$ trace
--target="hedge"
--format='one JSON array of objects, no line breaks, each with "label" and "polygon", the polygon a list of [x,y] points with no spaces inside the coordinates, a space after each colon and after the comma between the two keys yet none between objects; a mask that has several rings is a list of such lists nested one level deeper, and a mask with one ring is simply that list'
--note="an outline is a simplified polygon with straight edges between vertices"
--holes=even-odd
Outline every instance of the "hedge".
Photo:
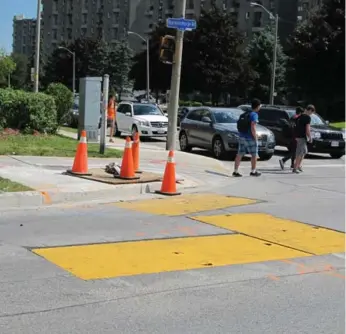
[{"label": "hedge", "polygon": [[203,105],[202,103],[194,101],[179,101],[179,105],[180,107],[185,106],[199,107]]},{"label": "hedge", "polygon": [[19,90],[5,89],[0,89],[0,128],[8,128],[17,129],[26,133],[30,133],[34,131],[45,133],[55,133],[57,129],[57,112],[54,99],[53,97],[43,93],[32,93]]},{"label": "hedge", "polygon": [[47,87],[46,93],[54,98],[57,111],[57,121],[60,126],[65,123],[69,123],[70,111],[73,105],[73,93],[64,85],[60,83],[52,83]]}]

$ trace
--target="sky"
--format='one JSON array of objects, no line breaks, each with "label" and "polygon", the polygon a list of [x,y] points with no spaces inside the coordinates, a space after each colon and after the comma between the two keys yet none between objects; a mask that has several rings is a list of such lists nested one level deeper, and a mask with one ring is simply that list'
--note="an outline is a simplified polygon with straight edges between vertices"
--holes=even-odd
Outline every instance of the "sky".
[{"label": "sky", "polygon": [[12,52],[12,44],[13,22],[13,17],[16,15],[24,14],[25,18],[36,18],[37,0],[0,0],[0,48],[4,48],[8,53]]}]

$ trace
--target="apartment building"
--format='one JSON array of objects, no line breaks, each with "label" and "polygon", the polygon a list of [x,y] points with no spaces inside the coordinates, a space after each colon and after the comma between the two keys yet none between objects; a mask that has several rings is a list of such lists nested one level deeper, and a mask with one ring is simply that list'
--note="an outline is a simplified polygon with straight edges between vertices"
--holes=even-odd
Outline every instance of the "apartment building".
[{"label": "apartment building", "polygon": [[23,54],[24,55],[31,59],[34,53],[35,47],[36,25],[36,19],[27,19],[22,15],[18,15],[13,17],[13,53]]},{"label": "apartment building", "polygon": [[101,39],[111,43],[124,38],[129,27],[129,16],[128,18],[130,0],[42,0],[43,9],[42,16],[42,29],[44,53],[48,55],[63,42],[68,43],[76,39],[86,37]]}]

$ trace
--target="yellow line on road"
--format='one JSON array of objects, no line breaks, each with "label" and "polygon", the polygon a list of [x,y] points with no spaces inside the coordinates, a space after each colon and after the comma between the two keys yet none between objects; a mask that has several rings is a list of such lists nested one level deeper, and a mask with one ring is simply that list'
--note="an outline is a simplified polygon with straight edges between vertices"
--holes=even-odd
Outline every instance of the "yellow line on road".
[{"label": "yellow line on road", "polygon": [[214,225],[219,227],[246,234],[246,235],[258,238],[282,245],[318,255],[332,253],[345,252],[345,235],[344,233],[309,225],[286,219],[278,218],[268,214],[258,213],[242,213],[240,214],[209,216],[203,216],[193,217],[194,220]]},{"label": "yellow line on road", "polygon": [[40,249],[35,249],[32,251],[83,280],[101,279],[124,276],[184,270],[236,264],[266,261],[309,256],[308,254],[295,250],[272,244],[242,235],[221,235],[217,236],[211,236],[188,238],[181,238],[105,244],[98,244],[82,246],[74,246]]},{"label": "yellow line on road", "polygon": [[195,213],[203,211],[216,210],[235,206],[246,205],[256,203],[256,200],[246,198],[223,196],[223,195],[204,193],[206,194],[188,194],[176,197],[163,198],[128,202],[122,202],[114,204],[118,207],[159,215],[167,215],[171,216]]}]

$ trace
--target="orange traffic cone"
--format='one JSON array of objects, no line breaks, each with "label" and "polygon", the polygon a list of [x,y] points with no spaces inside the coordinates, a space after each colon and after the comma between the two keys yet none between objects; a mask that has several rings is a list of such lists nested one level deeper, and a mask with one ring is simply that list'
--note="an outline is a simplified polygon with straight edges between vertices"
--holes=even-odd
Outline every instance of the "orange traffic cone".
[{"label": "orange traffic cone", "polygon": [[82,129],[80,139],[75,156],[73,165],[72,170],[68,170],[67,172],[71,174],[80,175],[91,175],[88,171],[88,157],[87,138],[86,131]]},{"label": "orange traffic cone", "polygon": [[162,185],[160,191],[156,191],[156,193],[172,196],[176,195],[180,195],[182,193],[177,192],[176,185],[175,160],[174,162],[174,151],[170,151],[168,156],[167,163],[165,169]]},{"label": "orange traffic cone", "polygon": [[135,174],[133,162],[132,149],[131,141],[130,137],[127,137],[126,139],[124,152],[119,176],[114,176],[117,178],[130,180],[139,179]]},{"label": "orange traffic cone", "polygon": [[132,151],[133,161],[133,165],[135,173],[142,173],[139,169],[139,147],[140,143],[139,134],[138,132],[135,132],[133,140]]}]

